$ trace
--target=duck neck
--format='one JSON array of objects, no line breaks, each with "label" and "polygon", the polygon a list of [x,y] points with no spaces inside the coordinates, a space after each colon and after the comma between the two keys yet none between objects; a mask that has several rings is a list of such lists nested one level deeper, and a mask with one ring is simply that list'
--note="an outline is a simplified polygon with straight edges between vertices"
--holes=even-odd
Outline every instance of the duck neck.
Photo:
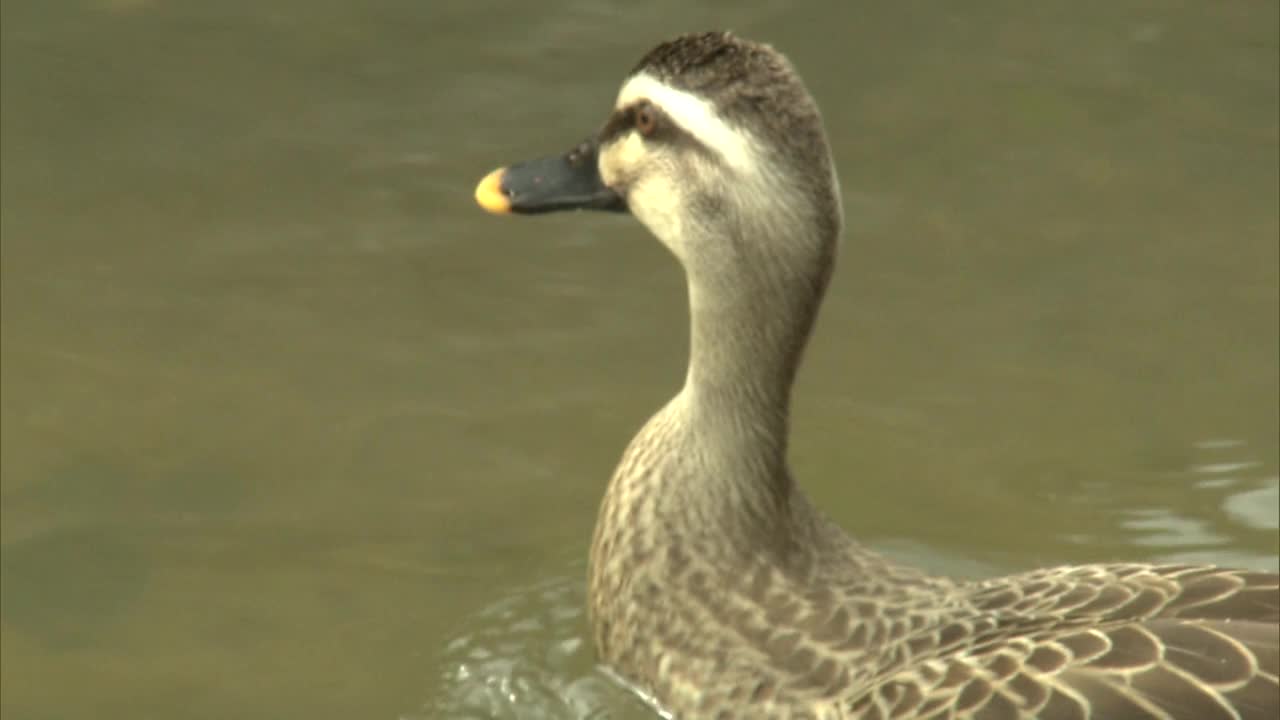
[{"label": "duck neck", "polygon": [[792,514],[793,482],[786,462],[791,391],[800,359],[815,319],[829,267],[788,277],[772,265],[770,276],[760,275],[761,262],[716,263],[716,272],[707,277],[693,269],[688,273],[691,320],[690,362],[681,399],[687,422],[685,428],[698,452],[704,482],[725,485],[708,494],[728,504],[741,504],[736,516],[755,519],[747,524],[764,530]]},{"label": "duck neck", "polygon": [[744,439],[756,446],[764,435],[778,442],[766,443],[784,451],[791,392],[796,370],[808,333],[812,318],[803,316],[799,307],[779,307],[778,301],[789,305],[782,298],[767,298],[744,285],[709,288],[690,279],[690,356],[684,391],[691,413],[695,414],[700,426],[740,430]]}]

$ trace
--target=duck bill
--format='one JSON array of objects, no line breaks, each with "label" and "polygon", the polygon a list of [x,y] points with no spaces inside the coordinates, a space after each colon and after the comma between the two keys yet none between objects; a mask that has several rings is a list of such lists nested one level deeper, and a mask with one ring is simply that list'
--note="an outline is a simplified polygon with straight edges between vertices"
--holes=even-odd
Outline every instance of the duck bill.
[{"label": "duck bill", "polygon": [[482,179],[475,191],[476,202],[485,210],[497,214],[536,214],[567,210],[583,209],[626,212],[625,202],[619,194],[604,184],[598,169],[598,143],[590,139],[565,154],[523,162],[495,170]]}]

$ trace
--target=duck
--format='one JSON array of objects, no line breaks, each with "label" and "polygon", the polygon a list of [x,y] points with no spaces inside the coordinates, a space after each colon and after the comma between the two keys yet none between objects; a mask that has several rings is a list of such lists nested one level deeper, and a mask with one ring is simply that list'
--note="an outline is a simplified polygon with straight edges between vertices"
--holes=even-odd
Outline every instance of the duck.
[{"label": "duck", "polygon": [[691,340],[684,385],[631,439],[604,493],[589,552],[587,598],[592,640],[600,663],[668,718],[906,718],[1155,718],[1276,718],[1280,712],[1280,579],[1277,574],[1199,564],[1110,563],[1043,568],[999,578],[951,579],[899,564],[857,542],[810,501],[790,471],[787,457],[792,386],[832,273],[844,221],[839,181],[819,108],[789,60],[772,46],[720,31],[681,35],[656,45],[630,70],[600,130],[564,153],[500,167],[480,180],[474,195],[482,209],[502,215],[591,210],[631,214],[678,259],[687,280]]}]

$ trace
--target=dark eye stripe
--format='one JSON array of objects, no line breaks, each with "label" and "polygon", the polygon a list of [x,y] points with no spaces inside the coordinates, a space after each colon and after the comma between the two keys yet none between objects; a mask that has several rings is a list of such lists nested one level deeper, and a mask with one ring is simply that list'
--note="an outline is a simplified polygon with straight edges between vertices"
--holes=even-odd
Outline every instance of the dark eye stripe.
[{"label": "dark eye stripe", "polygon": [[[657,106],[649,105],[649,111],[655,114],[656,130],[648,136],[649,140],[686,146],[701,154],[718,161],[722,160],[721,156],[676,124]],[[598,135],[598,142],[603,146],[635,128],[635,111],[638,106],[647,101],[642,100],[617,110],[611,114]]]},{"label": "dark eye stripe", "polygon": [[613,111],[598,135],[599,144],[605,144],[617,138],[631,128],[633,123],[631,106]]},{"label": "dark eye stripe", "polygon": [[659,110],[642,99],[632,104],[614,111],[600,132],[598,139],[602,145],[614,139],[635,127],[637,109],[643,105],[648,106],[651,113],[655,114],[658,127],[661,128],[670,125],[664,114]]}]

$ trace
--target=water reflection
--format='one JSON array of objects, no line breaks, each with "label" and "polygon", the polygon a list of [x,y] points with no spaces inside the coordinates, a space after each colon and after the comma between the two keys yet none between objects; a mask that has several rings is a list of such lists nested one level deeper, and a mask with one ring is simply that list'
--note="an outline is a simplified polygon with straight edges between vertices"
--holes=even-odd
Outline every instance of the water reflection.
[{"label": "water reflection", "polygon": [[1197,491],[1198,503],[1187,509],[1164,507],[1129,507],[1120,527],[1130,532],[1129,543],[1156,551],[1155,559],[1173,562],[1209,562],[1272,571],[1280,571],[1280,562],[1275,553],[1244,552],[1239,547],[1238,538],[1247,534],[1256,535],[1261,542],[1271,538],[1280,542],[1280,478],[1269,474],[1264,462],[1250,457],[1252,452],[1245,440],[1218,440],[1199,441],[1193,445],[1194,461],[1184,472],[1175,474],[1172,479],[1186,482]]}]

